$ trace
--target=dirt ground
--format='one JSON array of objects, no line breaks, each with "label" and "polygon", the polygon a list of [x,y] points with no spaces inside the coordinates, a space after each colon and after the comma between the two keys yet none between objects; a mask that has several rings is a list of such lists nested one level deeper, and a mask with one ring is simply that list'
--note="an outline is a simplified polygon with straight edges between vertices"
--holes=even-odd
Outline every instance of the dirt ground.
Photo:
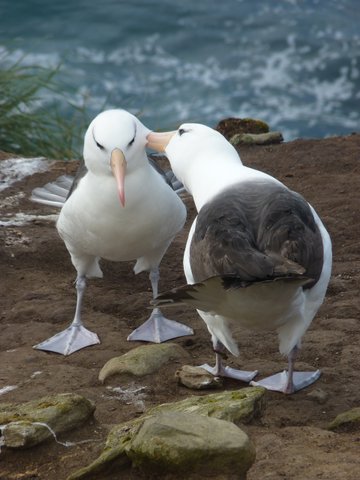
[{"label": "dirt ground", "polygon": [[[147,274],[133,275],[133,263],[103,263],[104,279],[89,281],[85,298],[83,317],[87,327],[99,334],[102,343],[65,357],[32,349],[33,345],[66,327],[73,316],[75,303],[74,272],[69,256],[52,222],[36,220],[24,226],[0,227],[0,254],[1,266],[0,289],[0,388],[16,384],[18,388],[1,396],[1,402],[23,402],[53,393],[76,392],[96,401],[95,419],[79,430],[61,435],[60,440],[76,442],[90,440],[68,448],[53,441],[24,451],[13,451],[3,448],[0,454],[0,480],[64,480],[70,473],[91,462],[100,452],[110,426],[138,415],[138,402],[114,393],[107,386],[127,388],[145,387],[142,400],[147,408],[156,404],[175,401],[195,393],[177,384],[173,375],[181,364],[170,364],[157,373],[141,380],[123,384],[115,377],[108,386],[98,383],[98,372],[108,359],[125,353],[140,343],[126,341],[127,335],[146,319],[151,292]],[[333,272],[326,300],[304,338],[297,368],[321,368],[322,375],[316,384],[291,396],[268,391],[266,413],[260,421],[243,427],[256,445],[257,459],[248,474],[248,480],[358,480],[360,476],[360,431],[328,432],[325,427],[339,413],[360,405],[360,134],[321,140],[298,140],[273,146],[242,147],[240,153],[244,163],[272,174],[305,196],[320,214],[332,237],[334,253]],[[260,371],[258,379],[281,370],[286,366],[286,360],[279,355],[276,335],[244,331],[240,358],[228,358],[229,365]],[[74,172],[76,165],[57,162],[49,172],[35,174],[0,193],[2,213],[19,212],[44,215],[55,212],[51,208],[30,203],[28,199],[31,189],[54,179],[65,171]],[[194,310],[185,307],[171,310],[171,317],[192,327],[196,335],[173,340],[190,352],[189,364],[213,363],[213,356],[209,334]],[[189,226],[195,214],[192,200],[187,198],[188,220],[185,230],[174,241],[162,262],[160,290],[164,291],[184,283],[181,260]],[[147,478],[138,472],[105,477],[111,479]],[[244,384],[227,380],[224,389],[244,388]]]}]

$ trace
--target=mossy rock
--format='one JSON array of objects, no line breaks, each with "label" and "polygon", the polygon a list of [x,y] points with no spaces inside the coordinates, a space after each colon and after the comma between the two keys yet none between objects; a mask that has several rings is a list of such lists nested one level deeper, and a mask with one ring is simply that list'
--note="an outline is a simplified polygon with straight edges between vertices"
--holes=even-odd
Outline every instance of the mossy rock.
[{"label": "mossy rock", "polygon": [[334,431],[349,431],[360,430],[360,407],[356,407],[352,409],[347,411],[340,414],[329,424],[328,429]]},{"label": "mossy rock", "polygon": [[158,405],[150,409],[140,417],[113,427],[108,435],[104,449],[100,455],[94,462],[71,475],[68,480],[93,479],[102,478],[98,475],[107,469],[117,472],[130,465],[128,453],[134,439],[145,421],[163,414],[174,413],[194,414],[219,419],[239,425],[243,423],[248,423],[255,418],[261,416],[265,407],[265,389],[261,387],[249,387],[240,390],[216,393],[202,396],[192,396],[177,402]]},{"label": "mossy rock", "polygon": [[222,120],[218,123],[215,129],[225,136],[226,139],[229,140],[235,135],[241,133],[260,134],[269,132],[269,128],[268,124],[261,120],[249,118],[235,118],[231,117]]},{"label": "mossy rock", "polygon": [[169,361],[188,357],[188,353],[180,345],[173,343],[163,343],[165,344],[143,345],[135,348],[121,356],[110,359],[101,370],[99,374],[99,380],[103,382],[112,375],[127,375],[140,377],[151,374],[158,371],[163,365],[168,364]]},{"label": "mossy rock", "polygon": [[139,468],[145,472],[172,473],[187,475],[200,475],[204,477],[222,475],[222,479],[227,475],[237,473],[237,478],[243,478],[255,459],[255,449],[248,437],[241,429],[231,423],[202,415],[192,413],[166,412],[152,417],[145,420],[131,443],[127,447],[126,452],[135,467]]},{"label": "mossy rock", "polygon": [[52,437],[56,434],[76,428],[83,424],[93,413],[95,409],[94,403],[80,395],[69,393],[65,393],[46,397],[21,404],[0,404],[0,425],[2,425],[2,430],[5,446],[13,448],[21,448],[30,447]]},{"label": "mossy rock", "polygon": [[232,136],[229,140],[231,144],[235,146],[242,145],[265,145],[278,144],[283,141],[283,137],[281,132],[273,131],[271,132],[258,134],[244,133],[239,133]]}]

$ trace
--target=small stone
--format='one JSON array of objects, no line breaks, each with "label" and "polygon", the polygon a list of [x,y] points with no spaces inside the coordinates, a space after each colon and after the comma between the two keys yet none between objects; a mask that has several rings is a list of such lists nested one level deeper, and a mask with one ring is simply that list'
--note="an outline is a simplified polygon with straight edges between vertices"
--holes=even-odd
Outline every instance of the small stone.
[{"label": "small stone", "polygon": [[223,379],[220,377],[216,377],[204,369],[200,367],[196,367],[188,365],[185,365],[178,370],[177,370],[174,377],[178,380],[179,384],[186,386],[188,388],[197,390],[208,389],[221,388],[223,385]]},{"label": "small stone", "polygon": [[283,142],[283,137],[281,132],[272,131],[274,132],[263,133],[261,134],[240,133],[236,134],[230,138],[230,143],[235,146],[240,145],[264,145],[277,144]]},{"label": "small stone", "polygon": [[116,374],[120,375],[125,374],[140,377],[153,373],[159,370],[163,365],[168,363],[173,360],[178,360],[189,355],[180,345],[173,343],[165,343],[163,344],[145,345],[134,348],[122,356],[112,358],[104,365],[99,374],[99,379],[102,383],[111,376]]},{"label": "small stone", "polygon": [[323,390],[319,388],[317,388],[307,394],[307,397],[315,401],[320,404],[325,404],[327,401],[329,397],[328,393]]},{"label": "small stone", "polygon": [[349,431],[360,430],[360,407],[356,407],[340,414],[329,424],[328,428],[329,430],[344,431]]}]

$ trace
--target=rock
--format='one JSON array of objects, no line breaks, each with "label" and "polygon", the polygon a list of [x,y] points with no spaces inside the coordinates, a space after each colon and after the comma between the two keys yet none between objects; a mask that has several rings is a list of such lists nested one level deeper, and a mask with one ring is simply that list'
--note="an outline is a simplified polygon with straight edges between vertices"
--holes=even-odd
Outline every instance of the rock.
[{"label": "rock", "polygon": [[269,126],[264,122],[260,120],[248,118],[234,118],[230,117],[220,121],[215,128],[217,130],[229,140],[236,134],[243,133],[258,134],[265,133],[269,132]]},{"label": "rock", "polygon": [[327,401],[329,397],[329,394],[323,390],[319,388],[317,388],[307,394],[307,397],[311,399],[320,404],[325,404]]},{"label": "rock", "polygon": [[194,475],[201,475],[205,478],[220,475],[224,479],[227,475],[236,473],[239,479],[245,478],[246,472],[255,460],[255,449],[246,434],[234,424],[221,420],[191,413],[166,412],[145,420],[125,451],[132,461],[133,465],[146,472],[167,473],[177,473],[190,478]]},{"label": "rock", "polygon": [[161,404],[149,409],[146,416],[152,415],[164,412],[179,412],[196,413],[202,415],[229,421],[236,424],[244,423],[248,423],[254,419],[261,416],[265,408],[265,396],[266,390],[262,387],[250,387],[232,391],[225,391],[201,396],[193,395],[177,402]]},{"label": "rock", "polygon": [[33,446],[40,443],[49,438],[56,438],[57,434],[76,428],[83,424],[93,413],[96,405],[80,395],[68,393],[51,396],[47,396],[37,400],[18,405],[12,404],[0,404],[0,424],[2,427],[3,443],[6,447],[15,448],[24,448]]},{"label": "rock", "polygon": [[271,132],[258,134],[242,133],[238,133],[234,135],[230,138],[230,143],[235,146],[242,145],[262,145],[277,144],[283,142],[283,137],[281,133],[276,131]]},{"label": "rock", "polygon": [[200,367],[196,367],[188,365],[185,365],[178,370],[177,370],[175,374],[175,378],[177,378],[179,384],[186,386],[187,388],[199,390],[204,389],[208,389],[221,388],[223,384],[223,379],[220,377],[216,377],[204,369]]},{"label": "rock", "polygon": [[260,417],[265,408],[265,389],[261,387],[249,387],[234,391],[227,391],[200,396],[195,395],[173,403],[162,404],[152,408],[146,414],[151,415],[166,411],[179,412],[196,413],[202,415],[229,421],[237,424],[244,423],[248,423],[255,418]]},{"label": "rock", "polygon": [[108,378],[113,375],[118,374],[118,375],[125,374],[141,377],[156,372],[163,365],[168,363],[169,361],[183,358],[184,356],[188,356],[188,353],[182,347],[177,344],[171,343],[165,343],[163,344],[159,344],[140,346],[133,349],[121,356],[110,359],[101,370],[99,374],[99,379],[102,383]]},{"label": "rock", "polygon": [[328,429],[330,430],[343,431],[360,430],[360,407],[356,407],[340,414],[329,424]]},{"label": "rock", "polygon": [[261,387],[249,387],[240,390],[216,393],[202,396],[192,396],[178,402],[159,405],[150,409],[140,417],[113,427],[109,433],[103,452],[94,462],[71,475],[67,480],[94,479],[101,478],[100,472],[108,469],[118,472],[130,465],[130,460],[128,453],[131,444],[145,420],[167,413],[178,413],[195,414],[218,419],[237,424],[249,422],[262,414],[265,407],[265,389]]}]

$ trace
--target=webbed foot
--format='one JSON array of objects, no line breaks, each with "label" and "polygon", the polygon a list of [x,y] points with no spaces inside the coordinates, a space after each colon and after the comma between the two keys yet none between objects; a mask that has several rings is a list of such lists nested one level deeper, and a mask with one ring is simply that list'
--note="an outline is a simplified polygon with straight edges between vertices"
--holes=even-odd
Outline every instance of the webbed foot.
[{"label": "webbed foot", "polygon": [[250,382],[258,373],[258,371],[245,371],[236,369],[226,366],[225,367],[221,365],[221,368],[213,367],[209,366],[208,364],[204,364],[199,367],[204,369],[210,373],[215,376],[226,377],[245,382]]},{"label": "webbed foot", "polygon": [[290,394],[302,389],[310,385],[316,381],[320,376],[321,372],[318,370],[311,372],[293,372],[292,378],[289,378],[288,371],[284,369],[284,371],[258,381],[251,381],[251,386],[261,386],[269,390],[283,392],[281,393]]},{"label": "webbed foot", "polygon": [[165,318],[162,314],[159,309],[154,309],[149,319],[131,333],[127,338],[128,341],[146,341],[156,343],[161,343],[174,338],[194,334],[193,330],[189,327],[178,322]]},{"label": "webbed foot", "polygon": [[55,352],[64,355],[69,355],[85,347],[100,343],[99,337],[94,333],[90,331],[81,325],[71,325],[66,329],[56,334],[50,338],[32,347],[41,350]]}]

